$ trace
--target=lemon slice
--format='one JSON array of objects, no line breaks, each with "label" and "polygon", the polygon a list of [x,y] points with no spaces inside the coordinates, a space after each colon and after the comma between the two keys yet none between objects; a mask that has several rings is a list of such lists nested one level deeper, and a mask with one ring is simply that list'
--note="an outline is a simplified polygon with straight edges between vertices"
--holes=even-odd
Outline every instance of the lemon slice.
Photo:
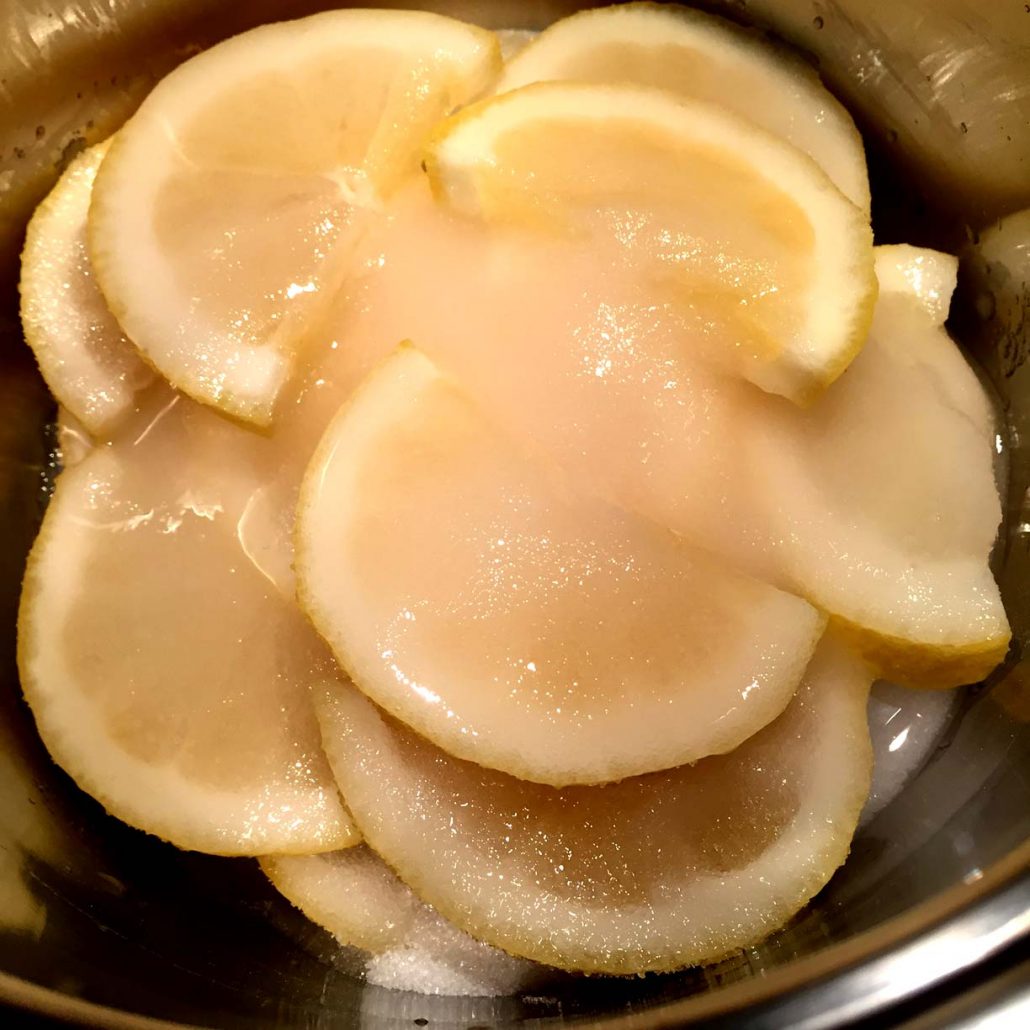
[{"label": "lemon slice", "polygon": [[361,231],[362,213],[416,168],[422,139],[437,120],[484,89],[501,66],[498,45],[493,33],[425,12],[343,10],[256,29],[221,44],[181,65],[158,85],[118,135],[98,177],[90,215],[91,252],[99,283],[118,320],[151,362],[178,388],[239,418],[266,425],[271,419],[274,399],[289,370],[296,343],[342,275],[354,236]]},{"label": "lemon slice", "polygon": [[868,343],[845,377],[807,412],[768,407],[746,438],[758,506],[765,509],[779,564],[788,582],[848,629],[887,679],[917,686],[950,687],[979,680],[1003,660],[1011,633],[988,561],[1002,515],[995,479],[993,413],[978,379],[942,326],[955,268],[945,255],[894,246],[877,251],[881,293]]},{"label": "lemon slice", "polygon": [[801,600],[725,570],[666,531],[571,490],[559,474],[513,444],[423,354],[406,346],[376,371],[331,424],[305,475],[298,510],[296,563],[300,600],[355,682],[376,701],[451,753],[532,780],[558,785],[603,782],[670,767],[732,749],[780,713],[787,704],[824,627],[822,616]]},{"label": "lemon slice", "polygon": [[387,980],[400,979],[411,990],[413,967],[421,967],[418,986],[427,988],[425,993],[491,996],[509,994],[528,984],[538,974],[535,965],[508,955],[463,933],[418,899],[375,853],[364,845],[322,855],[268,857],[261,860],[261,867],[277,889],[309,918],[334,935],[341,944],[359,947],[372,953],[366,969],[367,981],[387,985]]},{"label": "lemon slice", "polygon": [[105,141],[75,157],[47,198],[39,205],[29,224],[23,253],[20,286],[22,327],[50,390],[88,432],[97,437],[114,428],[131,406],[137,391],[153,380],[153,371],[145,364],[112,315],[93,277],[86,245],[86,224],[94,180],[111,141]]},{"label": "lemon slice", "polygon": [[538,81],[569,81],[632,84],[662,88],[681,96],[716,103],[738,113],[808,154],[824,169],[842,193],[863,210],[869,210],[870,195],[862,140],[848,112],[824,87],[817,73],[799,58],[722,19],[673,4],[632,3],[585,11],[556,22],[509,62],[495,90],[500,94]]},{"label": "lemon slice", "polygon": [[466,931],[511,953],[567,969],[616,974],[663,970],[714,960],[757,941],[782,925],[821,888],[844,859],[870,784],[871,755],[865,710],[871,676],[836,640],[821,645],[798,693],[782,716],[733,752],[686,767],[605,786],[556,789],[517,780],[446,755],[408,729],[387,719],[359,692],[343,684],[315,694],[326,749],[349,808],[371,847],[431,906]]},{"label": "lemon slice", "polygon": [[96,448],[61,476],[28,564],[19,614],[18,645],[21,680],[42,737],[55,760],[116,817],[186,848],[221,854],[303,853],[340,848],[356,838],[324,760],[307,684],[332,672],[332,661],[304,619],[248,561],[237,538],[237,515],[250,488],[242,471],[249,463],[249,434],[167,388],[109,446]]},{"label": "lemon slice", "polygon": [[765,390],[807,403],[842,372],[864,342],[876,293],[869,218],[846,199],[807,156],[742,119],[711,105],[678,99],[662,91],[631,87],[559,83],[533,85],[475,105],[444,123],[434,135],[426,163],[436,194],[453,209],[486,221],[561,226],[621,244],[625,258],[662,286],[663,295],[692,317],[692,346],[707,348],[710,359],[726,363]]}]

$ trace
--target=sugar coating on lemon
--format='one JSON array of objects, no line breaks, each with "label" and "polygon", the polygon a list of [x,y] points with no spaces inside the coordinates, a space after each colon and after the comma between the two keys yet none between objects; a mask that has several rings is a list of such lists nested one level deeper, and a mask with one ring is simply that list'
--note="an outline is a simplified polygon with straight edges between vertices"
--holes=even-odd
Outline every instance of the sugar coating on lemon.
[{"label": "sugar coating on lemon", "polygon": [[806,404],[839,376],[865,341],[876,293],[869,217],[845,198],[809,157],[749,122],[719,107],[642,87],[541,82],[476,104],[443,123],[431,138],[426,165],[437,196],[452,209],[491,224],[513,223],[584,234],[621,244],[628,265],[657,284],[656,303],[669,303],[693,314],[694,345],[769,392]]},{"label": "sugar coating on lemon", "polygon": [[721,18],[674,4],[630,3],[580,12],[550,25],[537,39],[510,60],[495,90],[500,94],[540,80],[632,84],[662,88],[678,95],[725,106],[805,152],[823,168],[841,192],[861,209],[869,211],[870,197],[863,143],[850,115],[822,83],[817,73],[797,56]]},{"label": "sugar coating on lemon", "polygon": [[433,13],[404,11],[343,10],[258,28],[220,44],[184,63],[161,81],[122,130],[103,163],[90,210],[90,245],[95,272],[113,313],[146,356],[177,388],[238,418],[260,424],[270,423],[276,395],[289,372],[299,341],[347,273],[349,252],[367,217],[398,182],[417,171],[420,143],[438,119],[482,91],[500,68],[499,47],[494,34]]},{"label": "sugar coating on lemon", "polygon": [[62,473],[28,563],[17,624],[20,679],[43,740],[56,762],[115,816],[181,847],[219,854],[305,853],[339,848],[357,838],[324,758],[308,691],[310,682],[334,673],[331,659],[305,620],[250,563],[237,538],[235,494],[248,490],[243,471],[248,463],[244,431],[166,388],[127,428],[117,443],[97,448]]},{"label": "sugar coating on lemon", "polygon": [[567,969],[611,973],[668,970],[713,960],[753,943],[780,927],[825,884],[845,858],[870,783],[871,753],[866,718],[870,672],[845,648],[829,638],[820,648],[796,697],[781,717],[730,754],[702,760],[694,765],[604,786],[555,789],[518,780],[451,757],[378,711],[361,693],[343,684],[315,696],[327,752],[349,808],[367,841],[418,895],[459,927],[512,953]]},{"label": "sugar coating on lemon", "polygon": [[413,977],[425,992],[466,996],[494,996],[514,993],[539,977],[539,970],[530,962],[512,957],[461,932],[420,900],[373,851],[364,845],[345,850],[313,856],[274,856],[261,859],[261,867],[278,890],[305,915],[334,935],[341,945],[359,947],[371,953],[365,968],[368,982],[390,985],[395,979],[411,990]]},{"label": "sugar coating on lemon", "polygon": [[825,625],[821,615],[800,599],[733,573],[661,528],[572,489],[562,473],[508,439],[460,388],[413,347],[404,347],[372,374],[331,424],[306,473],[298,509],[296,566],[301,602],[356,684],[384,707],[453,754],[535,781],[557,785],[611,781],[729,751],[778,715],[789,702]]},{"label": "sugar coating on lemon", "polygon": [[137,392],[155,377],[112,315],[95,280],[89,258],[86,239],[87,217],[96,174],[110,144],[109,139],[83,152],[72,161],[50,194],[37,208],[27,229],[20,279],[22,329],[51,392],[92,436],[112,430],[130,409]]}]

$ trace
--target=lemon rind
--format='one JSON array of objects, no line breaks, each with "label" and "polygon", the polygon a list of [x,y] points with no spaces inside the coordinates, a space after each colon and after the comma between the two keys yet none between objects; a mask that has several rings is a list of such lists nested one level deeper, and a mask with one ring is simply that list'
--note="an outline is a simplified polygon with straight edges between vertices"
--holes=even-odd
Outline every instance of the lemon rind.
[{"label": "lemon rind", "polygon": [[[95,464],[109,460],[109,452],[104,447],[91,452],[80,463],[62,473],[27,562],[18,614],[17,661],[21,684],[44,744],[55,762],[111,814],[130,825],[183,848],[217,855],[252,856],[271,852],[300,854],[341,849],[360,838],[337,794],[325,789],[299,791],[289,801],[295,807],[313,803],[318,814],[306,830],[284,826],[279,833],[253,833],[246,815],[266,802],[259,790],[249,800],[244,793],[198,789],[179,773],[162,769],[125,753],[109,736],[93,705],[75,690],[74,671],[60,657],[51,634],[61,621],[61,611],[74,604],[75,546],[66,538],[80,483],[88,481]],[[196,810],[209,811],[213,802],[221,806],[218,817],[196,819]],[[45,613],[38,611],[40,603],[48,607]]]}]

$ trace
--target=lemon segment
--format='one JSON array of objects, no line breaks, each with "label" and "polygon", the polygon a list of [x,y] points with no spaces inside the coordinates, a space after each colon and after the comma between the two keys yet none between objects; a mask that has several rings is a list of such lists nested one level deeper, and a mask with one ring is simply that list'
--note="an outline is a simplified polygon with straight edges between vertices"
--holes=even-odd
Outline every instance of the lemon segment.
[{"label": "lemon segment", "polygon": [[845,377],[805,412],[769,404],[744,438],[758,504],[783,583],[825,610],[889,680],[915,686],[948,688],[980,680],[1003,659],[1011,633],[989,559],[1002,517],[994,470],[995,436],[993,412],[978,378],[942,326],[954,281],[954,261],[946,256],[905,246],[877,249],[881,289],[869,341]]},{"label": "lemon segment", "polygon": [[560,472],[503,436],[467,396],[418,351],[406,346],[374,372],[330,426],[305,475],[298,508],[296,563],[300,601],[357,685],[380,704],[451,753],[530,780],[558,785],[605,782],[673,766],[732,749],[778,715],[789,702],[826,623],[812,607],[795,597],[735,574],[662,529],[574,490]]},{"label": "lemon segment", "polygon": [[912,364],[916,367],[930,365],[943,402],[952,407],[981,430],[993,452],[998,445],[998,418],[988,393],[976,372],[960,349],[948,338],[945,326],[957,282],[958,259],[952,255],[911,245],[884,245],[875,248],[875,267],[880,289],[875,319],[878,333],[894,335],[902,345],[908,339]]},{"label": "lemon segment", "polygon": [[869,217],[847,200],[808,156],[748,122],[717,107],[641,87],[541,83],[481,102],[445,122],[432,136],[426,166],[438,199],[458,212],[491,224],[515,223],[586,235],[620,245],[625,262],[659,286],[658,299],[690,312],[710,355],[766,390],[805,404],[836,379],[860,349],[869,327],[876,291]]},{"label": "lemon segment", "polygon": [[872,757],[865,717],[871,674],[847,649],[829,638],[819,649],[796,697],[781,717],[730,754],[608,786],[555,789],[518,780],[449,756],[380,712],[361,693],[346,685],[328,686],[315,697],[327,753],[352,814],[368,842],[419,896],[462,929],[509,952],[566,969],[615,974],[674,969],[713,960],[753,943],[780,927],[826,883],[845,857],[869,788]]},{"label": "lemon segment", "polygon": [[150,383],[155,376],[113,317],[95,280],[88,255],[86,237],[87,215],[97,172],[110,144],[109,140],[88,149],[73,160],[47,198],[37,208],[28,226],[20,279],[22,329],[51,392],[91,435],[100,436],[114,428],[130,409],[138,391]]},{"label": "lemon segment", "polygon": [[823,168],[841,192],[863,211],[869,211],[870,198],[863,143],[850,115],[821,83],[818,74],[798,57],[725,20],[674,4],[631,3],[584,11],[554,23],[508,63],[495,91],[504,93],[539,81],[569,81],[612,84],[622,83],[661,88],[679,96],[718,104],[744,117],[808,154]]},{"label": "lemon segment", "polygon": [[18,626],[18,658],[21,681],[42,738],[55,761],[115,816],[186,849],[235,855],[334,850],[358,839],[326,766],[307,685],[333,673],[333,662],[303,617],[248,560],[237,536],[238,513],[251,486],[247,481],[249,434],[165,387],[112,444],[95,448],[61,475],[25,572]]},{"label": "lemon segment", "polygon": [[271,422],[275,398],[289,373],[301,336],[330,299],[347,269],[348,255],[368,215],[401,180],[416,171],[420,148],[431,125],[487,87],[501,66],[498,43],[493,33],[425,12],[345,10],[259,28],[218,45],[181,65],[157,86],[119,134],[99,173],[90,212],[90,249],[97,277],[113,313],[146,356],[179,389],[240,419],[263,425]]}]

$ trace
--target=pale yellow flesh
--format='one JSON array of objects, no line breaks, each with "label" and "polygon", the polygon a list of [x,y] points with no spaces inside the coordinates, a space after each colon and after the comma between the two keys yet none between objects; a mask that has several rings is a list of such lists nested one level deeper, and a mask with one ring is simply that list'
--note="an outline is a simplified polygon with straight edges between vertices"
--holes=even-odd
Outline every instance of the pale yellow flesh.
[{"label": "pale yellow flesh", "polygon": [[732,749],[780,713],[791,697],[825,624],[811,605],[735,574],[658,527],[571,489],[565,476],[500,433],[477,406],[417,351],[405,347],[373,374],[329,428],[305,477],[298,512],[297,572],[301,602],[356,683],[376,701],[453,754],[536,781],[557,785],[603,782],[674,766]]},{"label": "pale yellow flesh", "polygon": [[180,66],[160,83],[121,132],[99,175],[90,215],[91,252],[98,279],[112,310],[148,358],[176,387],[243,420],[269,424],[276,396],[288,375],[298,342],[345,277],[350,252],[373,208],[403,179],[417,170],[420,142],[441,117],[482,90],[500,67],[499,46],[492,33],[426,12],[346,10],[256,29],[219,45]]},{"label": "pale yellow flesh", "polygon": [[514,993],[540,975],[534,964],[508,955],[463,933],[418,899],[390,868],[369,848],[360,846],[323,855],[265,857],[260,866],[278,890],[308,917],[333,934],[342,945],[359,947],[372,953],[368,974],[372,980],[404,965],[417,967],[423,980],[429,973],[443,989],[439,993],[493,996]]},{"label": "pale yellow flesh", "polygon": [[99,435],[112,430],[131,410],[135,394],[155,377],[111,314],[95,280],[88,255],[86,236],[87,217],[95,176],[110,144],[107,140],[76,157],[30,220],[23,252],[20,284],[22,329],[51,391],[90,434]]},{"label": "pale yellow flesh", "polygon": [[941,403],[961,413],[980,430],[992,450],[997,446],[997,419],[992,401],[974,369],[958,347],[946,341],[945,323],[948,317],[958,274],[958,259],[952,255],[909,245],[885,245],[876,248],[876,269],[880,285],[880,301],[876,315],[876,328],[879,335],[909,340],[910,359],[929,377],[930,369]]},{"label": "pale yellow flesh", "polygon": [[844,859],[868,788],[872,760],[864,711],[870,678],[864,666],[832,639],[819,649],[803,686],[783,716],[731,754],[702,760],[697,765],[599,787],[550,788],[519,781],[448,756],[397,723],[387,720],[360,692],[342,685],[326,687],[317,705],[324,739],[337,780],[366,839],[424,900],[465,930],[508,951],[567,969],[615,973],[674,968],[715,959],[766,936],[796,912],[826,881]]},{"label": "pale yellow flesh", "polygon": [[162,387],[113,445],[96,449],[62,474],[28,565],[19,620],[19,667],[25,692],[47,748],[79,784],[123,820],[187,848],[225,854],[320,851],[341,847],[356,837],[325,764],[308,692],[311,681],[333,675],[332,661],[305,620],[251,561],[241,542],[240,524],[251,493],[249,435],[185,398]]},{"label": "pale yellow flesh", "polygon": [[673,4],[633,3],[586,11],[556,22],[510,61],[495,90],[500,94],[537,81],[569,81],[612,84],[624,83],[661,88],[683,97],[718,104],[746,118],[810,155],[828,174],[838,188],[856,205],[868,211],[870,199],[863,144],[850,116],[821,83],[817,74],[798,58],[725,20]]}]

